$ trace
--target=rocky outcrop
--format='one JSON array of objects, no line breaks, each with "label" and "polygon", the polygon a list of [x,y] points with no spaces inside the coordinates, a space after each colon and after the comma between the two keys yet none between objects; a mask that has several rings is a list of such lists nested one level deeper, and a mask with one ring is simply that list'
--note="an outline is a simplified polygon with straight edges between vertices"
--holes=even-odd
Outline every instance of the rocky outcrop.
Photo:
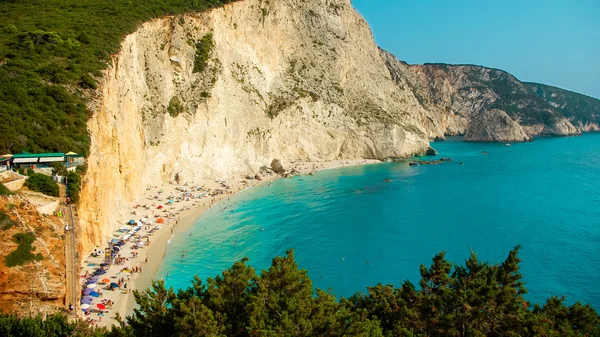
[{"label": "rocky outcrop", "polygon": [[[427,114],[409,87],[401,88],[392,79],[365,20],[351,7],[350,0],[295,0],[273,1],[245,0],[206,13],[157,19],[146,23],[124,40],[119,54],[114,56],[111,67],[106,71],[97,99],[90,104],[94,114],[88,123],[92,141],[79,211],[82,234],[80,250],[88,253],[95,244],[101,244],[128,214],[127,206],[149,185],[156,185],[172,181],[176,174],[183,182],[201,178],[226,178],[232,174],[256,172],[276,157],[284,162],[366,158],[378,159],[401,158],[424,153],[428,145],[427,128],[423,126]],[[196,53],[196,44],[207,46],[210,53]]]},{"label": "rocky outcrop", "polygon": [[517,122],[510,118],[506,112],[497,109],[493,109],[478,114],[471,117],[468,129],[466,129],[465,138],[472,141],[485,142],[522,142],[532,140],[532,137],[525,132]]},{"label": "rocky outcrop", "polygon": [[277,159],[273,159],[271,163],[271,168],[273,171],[274,172],[278,174],[284,174],[286,170],[285,169],[281,163],[281,161]]},{"label": "rocky outcrop", "polygon": [[526,83],[535,93],[564,116],[576,127],[579,132],[583,132],[600,131],[600,100],[584,95],[555,87],[536,83]]},{"label": "rocky outcrop", "polygon": [[[7,197],[0,197],[0,210],[10,218],[11,226],[0,229],[0,311],[7,313],[16,313],[21,315],[54,313],[60,308],[64,308],[64,300],[66,292],[65,279],[64,244],[62,238],[64,223],[58,218],[54,216],[42,216],[36,211],[36,207],[21,196],[15,195]],[[5,257],[15,250],[18,245],[13,239],[13,235],[25,232],[35,233],[36,239],[33,244],[34,249],[33,253],[42,255],[43,261],[29,261],[22,265],[11,267],[5,265]]]},{"label": "rocky outcrop", "polygon": [[400,88],[410,88],[426,111],[426,119],[423,123],[430,139],[440,138],[446,135],[465,135],[466,141],[497,141],[502,142],[531,140],[533,136],[541,134],[563,136],[581,134],[563,114],[538,96],[529,85],[521,82],[513,76],[501,70],[469,65],[426,64],[422,65],[409,65],[396,59],[393,55],[382,50],[381,53],[392,76]]}]

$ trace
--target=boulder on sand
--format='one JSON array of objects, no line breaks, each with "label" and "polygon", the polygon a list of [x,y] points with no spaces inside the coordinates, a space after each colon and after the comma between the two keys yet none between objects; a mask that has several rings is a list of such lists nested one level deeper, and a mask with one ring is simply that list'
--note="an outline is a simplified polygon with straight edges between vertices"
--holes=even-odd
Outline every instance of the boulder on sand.
[{"label": "boulder on sand", "polygon": [[280,174],[284,174],[285,172],[285,170],[281,163],[281,161],[277,159],[273,159],[271,163],[271,168],[275,173]]}]

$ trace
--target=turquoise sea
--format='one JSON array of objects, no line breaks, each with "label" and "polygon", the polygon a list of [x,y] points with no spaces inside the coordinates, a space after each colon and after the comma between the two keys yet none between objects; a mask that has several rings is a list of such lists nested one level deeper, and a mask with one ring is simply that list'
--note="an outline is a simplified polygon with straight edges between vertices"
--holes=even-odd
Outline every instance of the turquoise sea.
[{"label": "turquoise sea", "polygon": [[538,139],[534,142],[507,146],[501,144],[467,143],[456,139],[432,144],[443,157],[451,157],[453,162],[409,168],[408,163],[388,163],[322,171],[313,175],[278,180],[269,185],[247,190],[216,206],[201,216],[187,233],[174,237],[157,275],[176,288],[187,287],[196,273],[203,279],[214,276],[245,256],[250,257],[250,264],[258,270],[268,268],[272,258],[293,247],[299,266],[307,270],[316,287],[330,289],[338,296],[349,296],[378,283],[399,285],[407,279],[418,285],[420,264],[430,265],[432,256],[445,250],[450,261],[462,264],[472,248],[483,261],[502,262],[514,245],[521,244],[522,272],[529,294],[525,297],[532,302],[543,302],[551,295],[566,296],[566,303],[582,301],[600,310],[600,134],[587,134],[580,137]]}]

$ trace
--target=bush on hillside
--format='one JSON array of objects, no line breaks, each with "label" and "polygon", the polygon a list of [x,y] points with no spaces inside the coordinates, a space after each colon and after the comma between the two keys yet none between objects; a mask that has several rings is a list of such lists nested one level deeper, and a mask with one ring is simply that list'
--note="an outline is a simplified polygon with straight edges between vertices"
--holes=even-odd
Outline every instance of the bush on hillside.
[{"label": "bush on hillside", "polygon": [[76,167],[75,171],[82,176],[87,172],[87,162]]},{"label": "bush on hillside", "polygon": [[67,192],[71,202],[76,203],[79,201],[79,196],[81,188],[81,176],[76,172],[69,172],[67,176]]},{"label": "bush on hillside", "polygon": [[35,240],[35,235],[32,233],[18,233],[13,236],[14,241],[18,243],[17,249],[6,256],[5,261],[6,266],[13,267],[18,265],[22,265],[30,261],[36,261],[43,260],[43,256],[40,254],[33,254],[34,249],[36,249],[32,245]]},{"label": "bush on hillside", "polygon": [[25,182],[25,186],[31,190],[43,193],[50,196],[57,197],[59,196],[59,188],[57,184],[52,177],[43,174],[35,173],[30,175]]},{"label": "bush on hillside", "polygon": [[52,168],[52,175],[65,176],[68,174],[68,171],[66,167],[61,163],[55,162],[51,164]]},{"label": "bush on hillside", "polygon": [[0,182],[0,196],[5,196],[14,194],[5,186],[5,185]]},{"label": "bush on hillside", "polygon": [[0,227],[2,230],[6,230],[11,228],[17,223],[11,219],[8,215],[2,211],[0,211]]},{"label": "bush on hillside", "polygon": [[214,47],[213,37],[212,33],[207,33],[196,45],[196,51],[193,70],[193,73],[203,72],[206,68]]}]

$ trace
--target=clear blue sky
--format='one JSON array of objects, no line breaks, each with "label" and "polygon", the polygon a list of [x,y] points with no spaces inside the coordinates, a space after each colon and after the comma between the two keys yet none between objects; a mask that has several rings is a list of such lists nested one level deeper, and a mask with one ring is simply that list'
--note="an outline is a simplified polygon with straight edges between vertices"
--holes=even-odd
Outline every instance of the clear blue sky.
[{"label": "clear blue sky", "polygon": [[358,0],[352,0],[354,6],[370,24],[378,45],[394,54],[400,59],[412,64],[431,62],[475,64],[506,70],[521,80],[548,84],[600,98],[600,0]]}]

